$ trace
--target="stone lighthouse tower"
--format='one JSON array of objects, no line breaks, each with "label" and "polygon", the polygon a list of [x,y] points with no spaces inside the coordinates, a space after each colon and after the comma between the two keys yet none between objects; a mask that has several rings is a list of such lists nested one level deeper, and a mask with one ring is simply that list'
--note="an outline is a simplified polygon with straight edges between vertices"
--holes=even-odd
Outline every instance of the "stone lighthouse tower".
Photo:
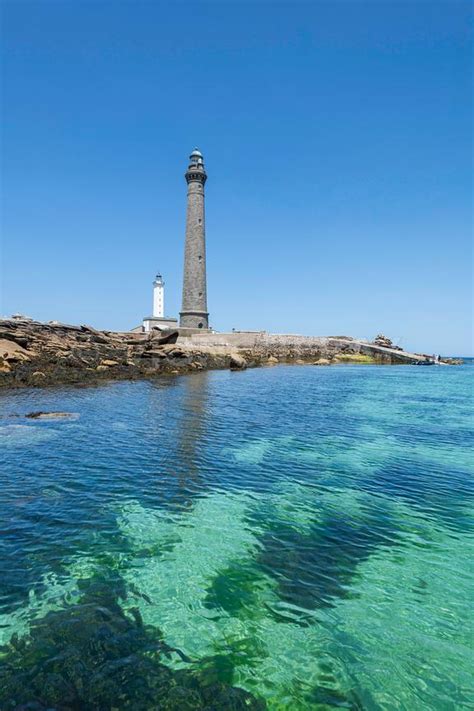
[{"label": "stone lighthouse tower", "polygon": [[188,187],[184,268],[182,303],[182,309],[180,313],[180,326],[184,328],[195,328],[208,329],[208,320],[206,282],[205,223],[204,206],[204,186],[207,179],[202,154],[196,149],[190,154],[190,162],[185,176]]}]

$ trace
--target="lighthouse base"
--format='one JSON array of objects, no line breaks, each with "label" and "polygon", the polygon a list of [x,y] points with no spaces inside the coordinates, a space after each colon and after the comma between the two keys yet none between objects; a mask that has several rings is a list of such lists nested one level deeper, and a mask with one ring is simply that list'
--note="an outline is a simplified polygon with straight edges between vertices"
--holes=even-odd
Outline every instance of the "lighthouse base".
[{"label": "lighthouse base", "polygon": [[204,330],[209,330],[209,326],[208,321],[209,313],[205,312],[195,311],[184,311],[180,313],[180,328],[184,328]]}]

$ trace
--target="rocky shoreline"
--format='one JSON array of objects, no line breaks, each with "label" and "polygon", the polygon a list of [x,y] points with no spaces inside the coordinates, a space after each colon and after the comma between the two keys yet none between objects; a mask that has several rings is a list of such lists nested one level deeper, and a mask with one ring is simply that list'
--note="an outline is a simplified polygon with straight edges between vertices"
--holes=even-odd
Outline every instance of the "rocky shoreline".
[{"label": "rocky shoreline", "polygon": [[250,340],[233,334],[220,334],[201,337],[198,342],[169,333],[167,338],[160,332],[144,333],[99,331],[89,326],[75,326],[60,324],[45,324],[33,321],[12,320],[0,320],[0,387],[47,386],[62,384],[92,384],[106,380],[141,379],[163,374],[173,374],[214,369],[239,369],[281,363],[311,363],[315,365],[327,365],[346,362],[359,363],[409,363],[426,361],[427,355],[407,353],[398,349],[377,345],[343,336],[318,338],[261,334]]}]

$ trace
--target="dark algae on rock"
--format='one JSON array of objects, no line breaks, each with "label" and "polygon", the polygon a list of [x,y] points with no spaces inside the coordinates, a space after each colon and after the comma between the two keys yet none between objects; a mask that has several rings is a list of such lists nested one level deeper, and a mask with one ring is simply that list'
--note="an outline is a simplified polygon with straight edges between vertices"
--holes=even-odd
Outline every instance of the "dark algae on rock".
[{"label": "dark algae on rock", "polygon": [[[126,709],[137,711],[259,711],[266,708],[266,704],[249,693],[194,669],[190,660],[164,643],[158,630],[144,625],[138,610],[132,608],[130,617],[124,614],[111,588],[110,581],[93,578],[83,581],[80,602],[58,611],[52,611],[32,624],[29,634],[24,637],[13,636],[9,644],[0,649],[0,708],[4,711],[112,711]],[[172,670],[161,661],[174,655],[189,663],[189,668]]]},{"label": "dark algae on rock", "polygon": [[0,386],[11,387],[41,387],[62,384],[93,384],[106,380],[134,380],[170,373],[174,374],[206,369],[229,368],[232,359],[229,350],[220,351],[176,344],[177,331],[163,336],[160,332],[147,334],[100,332],[88,326],[74,326],[0,320]]},{"label": "dark algae on rock", "polygon": [[145,333],[98,331],[92,327],[0,319],[0,387],[41,387],[62,384],[93,384],[106,380],[131,380],[149,378],[163,374],[179,374],[187,372],[216,369],[244,370],[248,367],[281,363],[324,365],[353,363],[361,365],[429,362],[429,356],[406,353],[395,347],[391,347],[388,339],[381,345],[346,337],[313,337],[256,333],[249,338],[248,334],[205,334],[198,340],[179,335],[178,331]]}]

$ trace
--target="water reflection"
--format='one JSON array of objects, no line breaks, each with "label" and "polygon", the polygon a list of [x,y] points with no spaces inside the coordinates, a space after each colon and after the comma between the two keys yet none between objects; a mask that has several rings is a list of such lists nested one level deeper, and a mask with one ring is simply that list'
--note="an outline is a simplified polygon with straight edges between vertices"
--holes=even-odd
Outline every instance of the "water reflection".
[{"label": "water reflection", "polygon": [[209,425],[209,421],[212,416],[209,401],[209,372],[203,372],[194,374],[183,379],[183,393],[180,411],[175,430],[175,453],[174,470],[178,485],[178,498],[181,497],[189,502],[191,497],[202,490],[202,477],[206,464],[207,434]]},{"label": "water reflection", "polygon": [[[147,394],[147,423],[145,448],[149,455],[150,446],[155,453],[154,460],[145,462],[150,473],[147,479],[148,490],[143,500],[156,506],[188,506],[193,496],[202,491],[206,457],[207,435],[211,413],[209,402],[209,373],[203,372],[180,378],[173,379],[172,384],[167,384],[165,397],[162,382],[154,383]],[[171,399],[169,389],[174,388]]]}]

